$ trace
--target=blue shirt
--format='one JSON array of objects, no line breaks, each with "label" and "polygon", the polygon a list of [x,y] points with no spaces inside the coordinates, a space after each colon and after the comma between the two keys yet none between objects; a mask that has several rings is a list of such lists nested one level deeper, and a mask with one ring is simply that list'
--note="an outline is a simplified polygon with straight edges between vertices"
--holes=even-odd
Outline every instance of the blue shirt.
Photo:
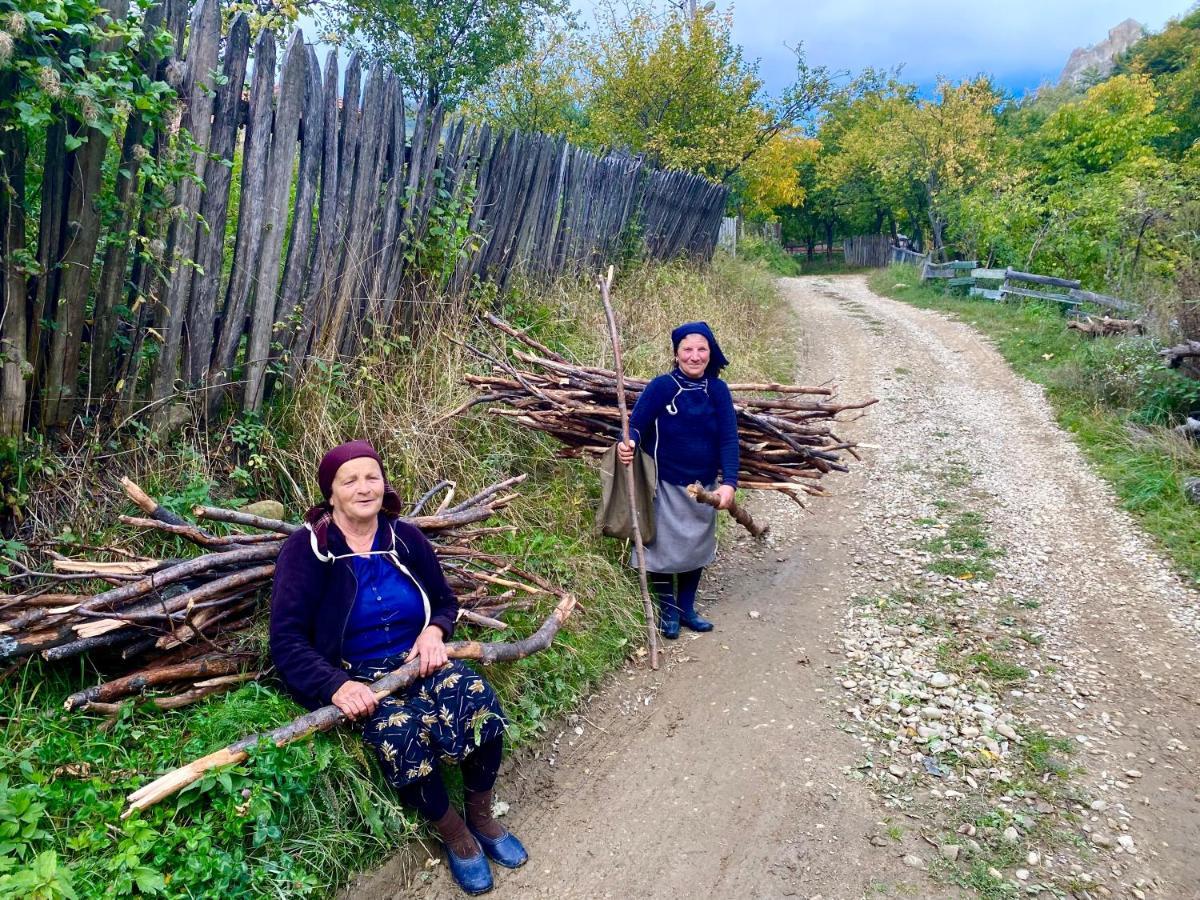
[{"label": "blue shirt", "polygon": [[640,395],[630,418],[631,434],[642,449],[656,456],[659,480],[666,483],[686,486],[698,481],[706,486],[716,481],[719,470],[722,484],[737,487],[740,462],[736,415],[730,391],[723,380],[713,377],[689,379],[677,369],[651,381]]},{"label": "blue shirt", "polygon": [[381,659],[408,652],[427,623],[426,607],[419,588],[413,580],[398,569],[388,556],[377,552],[384,547],[385,529],[379,528],[370,555],[349,557],[357,583],[357,589],[344,634],[342,653],[345,660],[351,664]]}]

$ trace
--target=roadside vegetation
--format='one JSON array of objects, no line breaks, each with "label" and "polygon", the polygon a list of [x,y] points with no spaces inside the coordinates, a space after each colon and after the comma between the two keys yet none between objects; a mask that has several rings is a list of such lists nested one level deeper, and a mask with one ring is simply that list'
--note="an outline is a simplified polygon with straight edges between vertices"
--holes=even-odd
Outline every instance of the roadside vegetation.
[{"label": "roadside vegetation", "polygon": [[[235,419],[220,433],[187,430],[162,447],[132,445],[118,454],[83,452],[73,458],[38,453],[9,461],[23,472],[22,509],[52,545],[67,553],[118,540],[132,549],[168,553],[183,547],[148,547],[111,525],[124,506],[115,476],[126,473],[183,515],[197,502],[236,505],[265,497],[280,499],[293,521],[317,495],[313,467],[326,447],[363,434],[376,442],[401,493],[411,497],[443,477],[457,481],[461,496],[513,472],[531,473],[506,518],[518,531],[494,536],[489,548],[572,590],[582,603],[577,619],[548,651],[488,672],[512,720],[511,744],[536,742],[552,718],[575,705],[598,680],[634,653],[642,628],[635,587],[615,542],[600,540],[591,529],[599,482],[587,465],[557,460],[552,442],[507,425],[481,411],[448,420],[441,417],[468,397],[461,375],[479,365],[460,341],[486,348],[492,337],[472,325],[475,310],[489,305],[548,344],[588,364],[611,364],[595,288],[583,282],[519,287],[502,297],[485,292],[453,307],[439,327],[409,343],[380,343],[364,356],[316,372],[258,418]],[[300,710],[268,680],[183,710],[163,713],[128,702],[112,720],[62,712],[63,697],[96,680],[91,662],[68,670],[32,663],[9,673],[0,711],[0,897],[249,896],[321,896],[403,845],[417,830],[417,821],[394,802],[361,741],[351,733],[331,734],[279,750],[263,747],[248,764],[216,773],[167,803],[122,822],[123,797],[149,777],[295,716]],[[670,359],[669,329],[683,320],[705,318],[720,336],[739,379],[786,379],[792,370],[788,318],[765,268],[720,256],[710,269],[683,264],[635,266],[618,276],[616,290],[631,375],[653,375]],[[525,634],[546,611],[532,610],[507,617],[514,633]],[[265,649],[265,621],[255,638]]]},{"label": "roadside vegetation", "polygon": [[1200,382],[1165,368],[1157,352],[1162,344],[1149,336],[1088,338],[1066,328],[1066,320],[1056,305],[1037,303],[1005,304],[955,295],[938,285],[922,284],[913,267],[893,267],[872,274],[870,284],[875,292],[924,308],[946,312],[970,324],[993,339],[997,347],[1018,373],[1043,386],[1061,425],[1070,431],[1095,468],[1110,482],[1121,503],[1168,552],[1191,582],[1200,585],[1200,507],[1188,501],[1183,488],[1185,478],[1200,476],[1200,446],[1171,430],[1200,406]]}]

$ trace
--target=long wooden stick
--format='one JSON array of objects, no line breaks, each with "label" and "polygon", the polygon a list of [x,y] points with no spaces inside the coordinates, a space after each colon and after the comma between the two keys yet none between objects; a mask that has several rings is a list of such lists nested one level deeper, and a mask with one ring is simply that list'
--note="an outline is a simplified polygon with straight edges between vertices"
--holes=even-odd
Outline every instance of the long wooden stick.
[{"label": "long wooden stick", "polygon": [[[127,818],[136,810],[143,810],[163,800],[202,778],[205,773],[213,769],[242,762],[249,757],[248,751],[265,738],[279,747],[296,742],[318,732],[329,730],[347,721],[345,715],[333,704],[303,715],[269,733],[249,735],[215,752],[164,775],[127,796],[128,806],[120,818]],[[456,659],[475,659],[486,665],[520,659],[547,648],[577,603],[572,595],[565,595],[550,615],[533,635],[515,642],[454,642],[446,646],[448,657]],[[377,698],[383,698],[413,683],[418,677],[420,661],[414,659],[375,682],[371,687]]]},{"label": "long wooden stick", "polygon": [[[755,538],[759,538],[769,530],[769,526],[758,526],[747,511],[743,507],[739,506],[735,500],[728,509],[729,514],[740,524],[748,530]],[[711,506],[716,509],[720,509],[720,499],[715,492],[709,492],[698,483],[694,483],[687,488],[687,492],[697,501]]]},{"label": "long wooden stick", "polygon": [[[651,668],[658,669],[658,653],[657,628],[652,600],[649,592],[643,539],[638,519],[634,477],[632,465],[623,465],[629,501],[636,556],[638,562],[639,578],[647,626],[647,646]],[[613,308],[611,303],[610,292],[614,268],[610,266],[606,275],[598,277],[597,281],[605,311],[614,353],[617,398],[621,421],[622,441],[627,444],[630,440],[629,417],[625,394],[625,383],[620,340]]]}]

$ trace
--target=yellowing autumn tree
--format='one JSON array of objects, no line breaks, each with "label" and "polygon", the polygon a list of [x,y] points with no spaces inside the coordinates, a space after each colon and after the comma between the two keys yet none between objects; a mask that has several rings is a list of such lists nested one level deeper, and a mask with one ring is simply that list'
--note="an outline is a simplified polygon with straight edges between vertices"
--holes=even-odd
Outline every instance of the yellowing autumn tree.
[{"label": "yellowing autumn tree", "polygon": [[889,158],[889,165],[896,167],[892,174],[910,177],[920,186],[925,196],[933,249],[938,254],[943,254],[949,209],[958,198],[988,176],[995,158],[995,144],[998,128],[996,114],[1000,96],[989,80],[980,78],[955,85],[945,81],[939,82],[934,100],[921,100],[901,108],[897,124],[899,130],[896,153]]},{"label": "yellowing autumn tree", "polygon": [[739,167],[756,148],[763,117],[756,100],[762,86],[753,66],[746,63],[731,36],[731,16],[702,11],[695,18],[680,14],[658,15],[649,4],[635,5],[631,10],[608,1],[597,10],[598,26],[584,60],[588,94],[588,136],[593,144],[624,147],[644,155],[656,165],[700,172],[718,180]]},{"label": "yellowing autumn tree", "polygon": [[804,203],[806,192],[801,179],[801,166],[814,160],[820,144],[794,128],[774,134],[743,166],[739,174],[744,186],[741,191],[743,215],[755,217],[775,218],[775,210],[785,207],[799,207]]}]

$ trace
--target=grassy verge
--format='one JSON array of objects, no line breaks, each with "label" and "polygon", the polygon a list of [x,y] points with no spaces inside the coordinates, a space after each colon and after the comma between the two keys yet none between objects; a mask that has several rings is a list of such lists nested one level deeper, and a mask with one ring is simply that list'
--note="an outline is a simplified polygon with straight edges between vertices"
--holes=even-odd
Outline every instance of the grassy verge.
[{"label": "grassy verge", "polygon": [[[134,539],[110,525],[123,510],[116,476],[128,474],[178,512],[208,501],[232,505],[269,496],[283,501],[294,519],[316,494],[314,467],[322,451],[342,440],[366,435],[381,448],[395,486],[410,497],[442,478],[455,480],[459,497],[516,471],[531,473],[507,519],[520,527],[516,534],[493,536],[491,548],[576,592],[583,611],[551,650],[488,672],[513,722],[512,743],[534,741],[550,719],[575,705],[594,683],[628,656],[642,629],[635,585],[621,561],[621,547],[594,537],[591,519],[599,484],[590,469],[556,458],[550,440],[520,432],[481,410],[450,420],[441,415],[467,398],[461,375],[477,364],[460,341],[495,350],[495,337],[472,325],[474,307],[486,304],[585,364],[608,361],[600,304],[589,284],[560,283],[549,288],[520,287],[504,298],[484,295],[446,311],[440,326],[376,345],[359,359],[327,365],[272,403],[264,418],[239,418],[218,430],[187,429],[169,445],[93,443],[65,459],[34,447],[4,463],[20,473],[26,533],[71,547],[115,541],[147,553],[180,553],[184,548]],[[285,749],[262,748],[249,763],[210,776],[178,797],[126,821],[119,820],[125,794],[152,776],[294,716],[298,710],[269,680],[176,712],[158,713],[130,704],[112,721],[62,712],[63,697],[98,678],[92,661],[54,670],[35,661],[8,673],[0,705],[0,897],[250,896],[325,896],[356,871],[378,862],[417,831],[418,824],[390,798],[360,740],[352,734],[326,735]],[[661,372],[670,359],[669,328],[684,320],[704,318],[714,326],[739,380],[785,380],[792,370],[787,319],[765,267],[722,258],[711,268],[652,265],[624,273],[615,289],[631,375]],[[510,617],[513,633],[525,634],[546,612],[539,608]],[[263,647],[264,624],[247,640]],[[21,550],[15,540],[2,548],[5,556]]]},{"label": "grassy verge", "polygon": [[922,284],[907,267],[880,270],[869,279],[873,291],[917,306],[950,313],[987,334],[1017,372],[1044,386],[1061,425],[1070,431],[1095,468],[1111,484],[1122,504],[1173,558],[1178,567],[1193,584],[1200,584],[1200,507],[1190,504],[1183,492],[1184,478],[1200,475],[1200,449],[1169,430],[1189,411],[1200,408],[1200,383],[1164,368],[1157,356],[1158,344],[1149,337],[1087,338],[1067,329],[1058,308],[1036,303],[1002,304],[950,295],[937,287]]},{"label": "grassy verge", "polygon": [[739,239],[737,250],[738,256],[745,260],[761,262],[772,272],[777,275],[788,277],[802,274],[800,258],[788,252],[777,243],[750,235],[746,235]]}]

